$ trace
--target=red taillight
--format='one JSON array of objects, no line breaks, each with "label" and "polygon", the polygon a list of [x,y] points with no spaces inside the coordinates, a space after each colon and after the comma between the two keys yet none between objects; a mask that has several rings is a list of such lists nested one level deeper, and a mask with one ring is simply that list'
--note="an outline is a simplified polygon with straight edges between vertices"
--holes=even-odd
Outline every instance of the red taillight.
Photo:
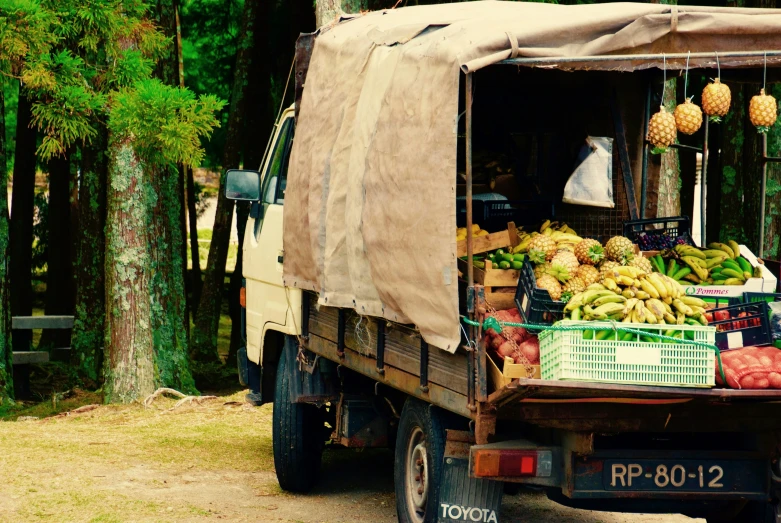
[{"label": "red taillight", "polygon": [[240,292],[239,299],[241,307],[246,308],[246,289],[245,287],[241,287]]},{"label": "red taillight", "polygon": [[477,450],[473,451],[474,477],[506,477],[537,476],[537,471],[538,451],[500,450]]}]

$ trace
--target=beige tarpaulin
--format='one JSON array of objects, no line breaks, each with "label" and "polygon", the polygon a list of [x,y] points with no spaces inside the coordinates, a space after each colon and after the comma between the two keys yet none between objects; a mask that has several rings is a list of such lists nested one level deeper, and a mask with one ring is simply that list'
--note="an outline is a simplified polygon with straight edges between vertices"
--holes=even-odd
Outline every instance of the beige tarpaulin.
[{"label": "beige tarpaulin", "polygon": [[[346,20],[323,32],[316,40],[304,90],[288,177],[284,215],[284,284],[318,292],[321,304],[355,309],[359,313],[417,325],[427,343],[454,352],[460,340],[455,232],[456,148],[460,71],[473,71],[511,57],[552,57],[618,54],[750,51],[781,48],[781,14],[777,11],[619,3],[573,6],[512,2],[466,2],[374,12]],[[589,69],[638,69],[657,65],[657,61],[588,63]],[[723,57],[722,67],[732,62]]]}]

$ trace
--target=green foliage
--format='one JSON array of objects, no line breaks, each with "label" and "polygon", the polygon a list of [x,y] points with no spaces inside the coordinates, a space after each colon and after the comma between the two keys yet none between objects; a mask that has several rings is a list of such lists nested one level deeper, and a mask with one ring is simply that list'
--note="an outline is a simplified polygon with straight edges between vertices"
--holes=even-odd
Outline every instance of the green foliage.
[{"label": "green foliage", "polygon": [[[185,86],[198,94],[212,94],[223,100],[229,100],[231,93],[241,18],[243,7],[243,0],[191,0],[183,3],[181,10],[182,44],[183,59],[185,68]],[[202,140],[205,153],[203,165],[215,168],[221,166],[223,149],[226,141],[225,128],[228,117],[227,106],[217,114],[222,127],[215,130],[209,141]],[[286,25],[280,21],[279,26]]]},{"label": "green foliage", "polygon": [[202,95],[196,98],[195,94],[188,90],[168,86],[156,79],[139,81],[131,87],[119,91],[111,100],[111,119],[108,126],[117,139],[132,138],[135,148],[142,157],[157,164],[176,163],[183,163],[190,166],[199,164],[203,157],[203,151],[200,146],[200,136],[209,136],[213,128],[220,126],[213,113],[223,107],[224,103],[212,95]]},{"label": "green foliage", "polygon": [[49,205],[47,193],[36,189],[34,196],[33,246],[32,244],[32,269],[34,273],[45,273],[47,268],[48,250],[48,232],[49,228],[48,221],[48,211]]}]

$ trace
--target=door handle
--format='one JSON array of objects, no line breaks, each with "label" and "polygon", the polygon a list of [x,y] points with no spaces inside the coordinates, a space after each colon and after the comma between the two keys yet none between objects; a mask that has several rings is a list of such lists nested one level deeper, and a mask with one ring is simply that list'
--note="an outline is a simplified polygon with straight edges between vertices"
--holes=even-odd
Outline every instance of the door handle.
[{"label": "door handle", "polygon": [[277,260],[277,262],[281,264],[282,262],[283,264],[283,255],[278,255]]}]

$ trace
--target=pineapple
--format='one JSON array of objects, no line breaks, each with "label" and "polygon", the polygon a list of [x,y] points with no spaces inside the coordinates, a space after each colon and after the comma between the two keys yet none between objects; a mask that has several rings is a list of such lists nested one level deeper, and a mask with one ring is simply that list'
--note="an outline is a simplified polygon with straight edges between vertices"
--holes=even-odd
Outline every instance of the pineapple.
[{"label": "pineapple", "polygon": [[543,275],[546,274],[551,267],[551,265],[549,262],[545,262],[535,266],[534,270],[535,278],[538,279]]},{"label": "pineapple", "polygon": [[685,102],[677,106],[674,112],[674,117],[678,131],[688,135],[692,135],[701,127],[703,118],[701,109],[696,105],[691,102],[691,98],[687,98]]},{"label": "pineapple", "polygon": [[557,249],[556,242],[549,236],[541,234],[531,240],[528,246],[530,259],[535,263],[541,263],[545,261],[551,261],[555,254]]},{"label": "pineapple", "polygon": [[633,258],[629,263],[630,266],[636,267],[642,270],[647,273],[653,272],[653,267],[651,263],[648,259],[643,256],[639,256]]},{"label": "pineapple", "polygon": [[558,301],[561,298],[562,290],[561,286],[557,279],[550,275],[546,274],[537,279],[536,283],[539,288],[547,290],[551,297],[551,299]]},{"label": "pineapple", "polygon": [[604,250],[601,244],[597,240],[591,239],[584,239],[578,243],[575,248],[575,254],[578,261],[582,264],[595,265],[604,258]]},{"label": "pineapple", "polygon": [[568,280],[563,287],[563,292],[567,292],[573,295],[585,291],[587,285],[584,280],[576,276]]},{"label": "pineapple", "polygon": [[774,97],[765,94],[765,90],[761,89],[760,94],[751,98],[749,109],[749,116],[753,125],[756,126],[759,133],[766,133],[775,122],[777,118],[777,104]]},{"label": "pineapple", "polygon": [[731,101],[731,93],[730,89],[727,85],[720,83],[720,78],[716,78],[713,82],[708,84],[704,89],[702,93],[702,108],[706,115],[710,116],[710,121],[717,123],[721,121],[721,117],[726,115],[729,109]]},{"label": "pineapple", "polygon": [[574,253],[568,251],[562,250],[555,255],[551,261],[551,264],[554,265],[560,264],[565,268],[568,274],[568,277],[574,276],[576,271],[579,266],[578,260]]},{"label": "pineapple", "polygon": [[600,276],[600,272],[597,268],[592,265],[583,264],[579,266],[576,272],[575,276],[580,279],[584,282],[586,286],[595,283],[599,280]]},{"label": "pineapple", "polygon": [[559,282],[564,283],[570,279],[574,275],[574,271],[571,273],[567,267],[562,263],[558,261],[553,261],[555,262],[551,262],[550,266],[546,272],[546,274],[550,275],[556,278]]},{"label": "pineapple", "polygon": [[610,238],[606,244],[606,256],[608,260],[619,262],[621,265],[625,265],[632,259],[634,251],[634,244],[628,238],[621,236],[617,236]]},{"label": "pineapple", "polygon": [[665,108],[661,105],[660,111],[652,116],[649,123],[648,140],[654,147],[656,152],[664,152],[668,146],[675,142],[676,136],[676,120],[672,113],[667,112]]},{"label": "pineapple", "polygon": [[608,260],[604,260],[604,261],[600,263],[599,268],[600,276],[600,280],[604,279],[605,277],[612,276],[614,269],[620,266],[621,264],[617,262]]}]

